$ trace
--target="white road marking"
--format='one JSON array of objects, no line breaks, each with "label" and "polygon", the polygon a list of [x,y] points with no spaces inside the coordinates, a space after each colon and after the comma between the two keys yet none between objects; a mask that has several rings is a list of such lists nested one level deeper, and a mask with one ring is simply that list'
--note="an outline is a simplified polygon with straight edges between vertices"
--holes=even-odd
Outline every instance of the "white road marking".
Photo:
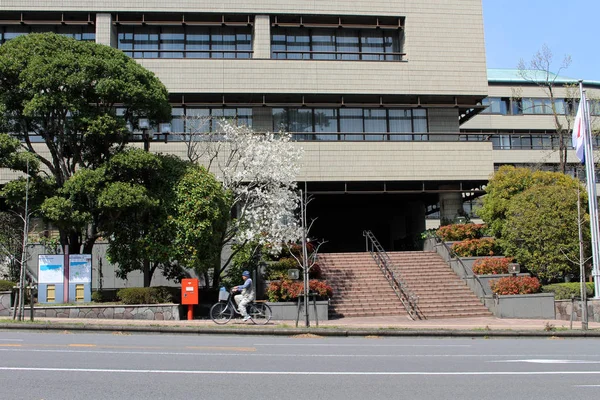
[{"label": "white road marking", "polygon": [[600,385],[576,385],[573,387],[583,387],[581,388],[588,387],[600,387]]},{"label": "white road marking", "polygon": [[16,342],[14,341],[22,342],[25,340],[21,339],[0,339],[0,341],[7,341]]},{"label": "white road marking", "polygon": [[308,343],[296,344],[269,343],[268,343],[257,343],[252,346],[272,346],[295,347],[315,347],[319,346],[332,347],[348,347],[359,348],[363,347],[367,348],[378,347],[435,347],[441,348],[450,347],[472,347],[472,345],[414,345],[408,344],[404,345],[392,344],[375,344],[371,345],[357,344],[312,344]]},{"label": "white road marking", "polygon": [[158,374],[208,375],[292,375],[335,376],[450,376],[504,376],[527,375],[600,375],[600,371],[531,371],[527,372],[519,371],[495,371],[485,372],[481,371],[443,372],[395,372],[347,371],[254,371],[206,370],[202,371],[194,370],[163,370],[141,369],[118,369],[84,368],[14,367],[0,367],[0,371],[52,372],[71,372],[94,373],[120,373],[143,374],[147,373]]},{"label": "white road marking", "polygon": [[499,360],[491,361],[489,362],[502,363],[526,363],[547,364],[600,364],[600,361],[584,360],[573,360],[543,359],[528,359],[524,360]]},{"label": "white road marking", "polygon": [[[226,353],[220,352],[195,352],[191,351],[183,352],[122,351],[102,350],[95,350],[53,349],[29,349],[21,347],[17,348],[0,348],[0,352],[69,353],[82,354],[86,353],[91,354],[121,354],[144,355],[165,355],[188,356],[226,356],[237,357],[241,356],[256,357],[282,357],[327,358],[352,358],[356,357],[371,358],[480,358],[503,357],[514,357],[514,354],[507,355],[499,354],[395,354],[295,354],[291,353],[273,354],[266,354],[243,352],[230,352]],[[491,363],[510,362],[518,362],[521,360],[493,360],[495,361],[487,361]],[[575,355],[578,357],[600,357],[597,355]],[[600,363],[600,361],[594,361],[586,363]],[[547,355],[538,355],[541,356],[549,356]]]}]

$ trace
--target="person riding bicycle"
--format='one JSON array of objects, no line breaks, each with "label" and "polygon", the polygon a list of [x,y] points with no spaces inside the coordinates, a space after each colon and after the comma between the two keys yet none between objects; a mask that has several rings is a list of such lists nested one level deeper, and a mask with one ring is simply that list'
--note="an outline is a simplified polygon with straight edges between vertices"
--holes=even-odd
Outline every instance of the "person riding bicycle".
[{"label": "person riding bicycle", "polygon": [[245,270],[242,274],[243,284],[232,288],[233,291],[240,291],[241,293],[234,296],[234,299],[238,307],[239,312],[243,315],[243,321],[248,321],[250,317],[247,312],[246,308],[247,304],[254,300],[255,295],[253,286],[252,285],[252,280],[250,277],[250,272]]}]

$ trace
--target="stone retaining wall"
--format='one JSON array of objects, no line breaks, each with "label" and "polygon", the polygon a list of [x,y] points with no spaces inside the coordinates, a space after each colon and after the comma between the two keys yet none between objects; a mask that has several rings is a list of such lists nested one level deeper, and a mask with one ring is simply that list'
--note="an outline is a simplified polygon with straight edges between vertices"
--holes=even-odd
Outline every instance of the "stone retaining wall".
[{"label": "stone retaining wall", "polygon": [[[180,320],[180,312],[178,304],[159,304],[155,305],[137,305],[95,306],[64,306],[34,307],[34,317],[51,318],[80,318],[103,319],[121,319],[126,320],[130,319],[147,320]],[[11,292],[0,292],[0,316],[9,316],[11,308],[10,302]],[[24,313],[27,318],[30,316],[30,310],[27,306]]]},{"label": "stone retaining wall", "polygon": [[[557,300],[555,303],[555,312],[557,320],[571,320],[571,312],[574,311],[573,317],[573,321],[581,321],[581,302],[579,301],[572,302],[571,300]],[[587,303],[588,321],[600,322],[600,300],[594,299],[588,299]]]}]

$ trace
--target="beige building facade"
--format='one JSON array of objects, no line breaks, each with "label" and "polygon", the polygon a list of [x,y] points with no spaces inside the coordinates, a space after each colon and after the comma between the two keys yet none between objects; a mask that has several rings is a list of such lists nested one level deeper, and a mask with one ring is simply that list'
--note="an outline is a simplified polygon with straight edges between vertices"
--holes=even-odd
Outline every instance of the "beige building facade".
[{"label": "beige building facade", "polygon": [[463,199],[479,196],[486,181],[493,172],[497,156],[492,141],[461,141],[461,126],[475,127],[491,116],[475,116],[486,107],[481,104],[490,90],[486,68],[481,0],[447,0],[441,1],[393,0],[384,1],[328,0],[173,1],[5,0],[0,4],[0,42],[31,32],[52,31],[118,48],[155,73],[167,87],[173,107],[173,118],[166,144],[158,131],[151,150],[185,155],[185,146],[177,136],[186,130],[186,116],[232,117],[258,131],[286,130],[292,132],[304,155],[298,181],[316,197],[309,215],[316,219],[314,235],[328,241],[329,251],[363,251],[362,230],[371,229],[388,250],[412,249],[425,226],[426,214],[439,212],[442,218],[452,219],[461,214]]}]

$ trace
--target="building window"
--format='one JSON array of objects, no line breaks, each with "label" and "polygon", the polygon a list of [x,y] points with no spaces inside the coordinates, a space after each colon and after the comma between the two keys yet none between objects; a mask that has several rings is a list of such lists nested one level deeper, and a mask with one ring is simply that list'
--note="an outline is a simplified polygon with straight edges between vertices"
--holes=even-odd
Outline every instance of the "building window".
[{"label": "building window", "polygon": [[134,58],[250,58],[252,53],[252,28],[247,26],[241,27],[212,27],[190,26],[126,26],[118,25],[118,48],[122,50],[128,55]]},{"label": "building window", "polygon": [[281,130],[293,133],[295,140],[313,140],[380,141],[384,140],[401,141],[428,140],[427,114],[425,109],[396,109],[374,108],[301,108],[273,108],[273,131]]},{"label": "building window", "polygon": [[492,114],[496,114],[507,115],[510,108],[510,99],[508,98],[489,97],[482,100],[482,105],[488,106],[482,113]]},{"label": "building window", "polygon": [[272,59],[346,60],[397,61],[402,60],[401,45],[401,34],[399,30],[376,29],[320,28],[290,27],[292,28],[272,27]]},{"label": "building window", "polygon": [[[185,140],[183,133],[192,134],[215,132],[219,132],[219,121],[223,119],[230,121],[234,121],[236,125],[252,127],[252,108],[218,107],[211,108],[207,107],[175,106],[172,109],[171,129],[168,138],[169,141],[178,141]],[[123,116],[125,109],[119,107],[116,110],[116,116]],[[150,126],[150,132],[159,134],[159,126]],[[133,132],[133,126],[127,121],[127,128]],[[134,139],[142,139],[135,136],[139,133],[134,133]]]},{"label": "building window", "polygon": [[13,26],[6,26],[0,27],[0,44],[2,44],[9,40],[19,36],[31,33],[41,33],[52,32],[76,39],[82,41],[95,41],[95,27],[92,25],[77,26],[64,25],[15,25]]},{"label": "building window", "polygon": [[522,110],[523,114],[553,115],[555,110],[558,115],[564,115],[567,111],[566,103],[564,99],[554,99],[554,109],[553,111],[552,103],[551,99],[547,98],[522,98]]}]

